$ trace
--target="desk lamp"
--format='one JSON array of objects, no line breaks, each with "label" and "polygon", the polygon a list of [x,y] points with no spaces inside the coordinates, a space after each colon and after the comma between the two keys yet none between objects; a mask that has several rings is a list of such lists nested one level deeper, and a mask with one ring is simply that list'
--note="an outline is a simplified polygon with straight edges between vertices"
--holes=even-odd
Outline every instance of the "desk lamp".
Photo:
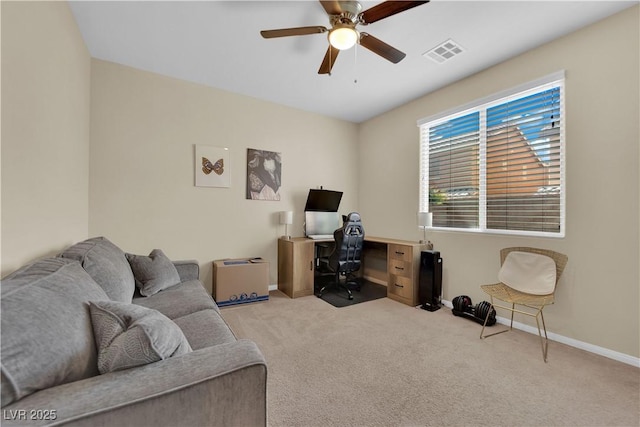
[{"label": "desk lamp", "polygon": [[418,212],[418,216],[417,218],[419,227],[423,228],[423,240],[419,240],[421,244],[426,244],[429,249],[433,249],[433,244],[429,241],[427,241],[426,236],[426,228],[432,226],[432,212]]},{"label": "desk lamp", "polygon": [[283,237],[289,241],[291,237],[288,233],[288,225],[293,223],[293,212],[291,211],[281,211],[279,215],[279,220],[280,224],[284,224],[285,226],[285,234]]}]

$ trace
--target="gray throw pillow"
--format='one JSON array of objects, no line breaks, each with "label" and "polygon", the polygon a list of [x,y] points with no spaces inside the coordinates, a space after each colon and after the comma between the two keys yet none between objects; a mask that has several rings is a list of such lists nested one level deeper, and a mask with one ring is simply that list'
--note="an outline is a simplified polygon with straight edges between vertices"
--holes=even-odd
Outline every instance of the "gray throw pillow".
[{"label": "gray throw pillow", "polygon": [[104,290],[111,300],[131,303],[135,289],[135,283],[131,268],[125,257],[125,253],[120,248],[104,237],[95,237],[75,244],[62,252],[59,257],[77,260],[87,272]]},{"label": "gray throw pillow", "polygon": [[191,352],[192,350],[182,330],[171,320],[156,310],[134,305],[112,301],[94,301],[89,303],[90,312],[96,344],[98,349],[98,369],[101,374],[134,367],[151,363]]},{"label": "gray throw pillow", "polygon": [[107,294],[76,261],[60,258],[46,258],[25,266],[1,280],[0,292],[1,367],[1,399],[3,407],[37,391],[98,375],[96,346],[87,301],[109,300]]},{"label": "gray throw pillow", "polygon": [[176,268],[171,260],[159,249],[154,249],[149,256],[126,254],[127,261],[128,260],[134,275],[136,284],[140,290],[140,294],[144,296],[150,296],[162,290],[180,283],[180,278]]}]

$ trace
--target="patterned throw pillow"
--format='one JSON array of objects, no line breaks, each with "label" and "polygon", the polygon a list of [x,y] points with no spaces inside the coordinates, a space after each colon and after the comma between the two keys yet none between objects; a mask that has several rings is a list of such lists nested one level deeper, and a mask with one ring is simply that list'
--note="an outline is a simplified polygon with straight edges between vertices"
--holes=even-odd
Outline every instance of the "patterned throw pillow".
[{"label": "patterned throw pillow", "polygon": [[191,352],[191,348],[181,329],[172,321],[158,311],[140,306],[112,301],[94,301],[89,303],[91,318],[95,339],[98,349],[98,369],[101,374],[151,363]]}]

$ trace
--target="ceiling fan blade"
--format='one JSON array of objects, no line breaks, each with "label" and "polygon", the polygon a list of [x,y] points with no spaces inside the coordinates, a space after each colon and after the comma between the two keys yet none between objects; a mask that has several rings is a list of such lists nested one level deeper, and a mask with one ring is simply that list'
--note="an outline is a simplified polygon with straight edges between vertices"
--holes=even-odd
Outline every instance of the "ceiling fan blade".
[{"label": "ceiling fan blade", "polygon": [[328,15],[338,15],[342,13],[343,12],[341,7],[338,1],[326,1],[320,0],[320,2]]},{"label": "ceiling fan blade", "polygon": [[364,47],[386,59],[393,63],[397,63],[401,61],[406,55],[406,54],[400,51],[367,33],[361,32],[360,35],[360,44]]},{"label": "ceiling fan blade", "polygon": [[368,9],[361,13],[361,19],[364,24],[369,24],[380,20],[415,7],[429,2],[429,0],[425,1],[386,1]]},{"label": "ceiling fan blade", "polygon": [[340,51],[332,46],[330,44],[325,55],[322,63],[318,71],[318,74],[330,74],[333,66]]},{"label": "ceiling fan blade", "polygon": [[264,30],[260,32],[263,38],[272,38],[292,36],[307,35],[321,33],[328,31],[326,27],[320,26],[311,26],[307,27],[301,27],[281,29],[269,30]]}]

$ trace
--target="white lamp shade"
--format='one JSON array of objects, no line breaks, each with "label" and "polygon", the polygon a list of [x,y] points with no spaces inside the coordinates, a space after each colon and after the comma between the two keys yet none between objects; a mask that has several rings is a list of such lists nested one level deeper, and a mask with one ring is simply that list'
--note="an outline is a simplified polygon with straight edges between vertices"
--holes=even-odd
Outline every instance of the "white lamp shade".
[{"label": "white lamp shade", "polygon": [[431,227],[432,225],[432,213],[430,212],[418,212],[418,226],[421,227]]},{"label": "white lamp shade", "polygon": [[344,27],[337,27],[330,31],[328,36],[330,44],[337,49],[341,50],[345,50],[350,48],[356,44],[359,35],[355,29],[346,26]]},{"label": "white lamp shade", "polygon": [[291,211],[281,211],[279,215],[279,218],[280,224],[292,224],[293,220],[293,212]]}]

